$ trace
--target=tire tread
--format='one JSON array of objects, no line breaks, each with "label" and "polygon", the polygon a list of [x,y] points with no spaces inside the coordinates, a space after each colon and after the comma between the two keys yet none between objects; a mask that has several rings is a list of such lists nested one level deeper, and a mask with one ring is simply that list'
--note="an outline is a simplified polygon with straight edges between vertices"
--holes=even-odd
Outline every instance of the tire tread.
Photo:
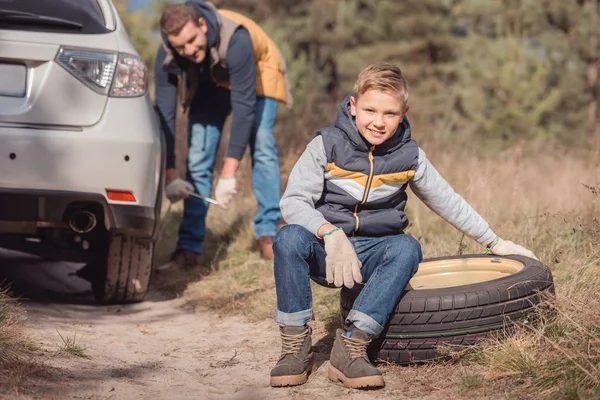
[{"label": "tire tread", "polygon": [[105,271],[102,281],[95,284],[94,294],[99,302],[103,304],[122,304],[142,301],[147,293],[150,279],[154,246],[153,241],[140,241],[130,236],[118,235],[112,235],[109,240],[105,265]]}]

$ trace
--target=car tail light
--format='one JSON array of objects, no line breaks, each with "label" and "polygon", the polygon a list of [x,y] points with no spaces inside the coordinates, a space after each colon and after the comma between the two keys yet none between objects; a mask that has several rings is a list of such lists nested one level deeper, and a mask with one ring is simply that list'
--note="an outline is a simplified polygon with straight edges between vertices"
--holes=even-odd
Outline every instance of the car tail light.
[{"label": "car tail light", "polygon": [[57,62],[70,73],[92,89],[97,92],[103,94],[107,94],[113,79],[117,58],[117,54],[113,53],[91,52],[93,51],[67,49],[61,48],[57,56]]},{"label": "car tail light", "polygon": [[106,189],[106,191],[108,199],[115,201],[134,202],[136,202],[136,199],[133,193],[129,191],[125,191],[113,190]]},{"label": "car tail light", "polygon": [[114,81],[110,91],[110,96],[121,97],[132,97],[144,95],[146,92],[148,80],[147,75],[147,68],[140,58],[132,55],[124,54],[120,54],[117,65]]},{"label": "car tail light", "polygon": [[113,97],[133,97],[142,96],[146,93],[148,84],[147,69],[140,57],[123,53],[110,53],[75,49],[61,48],[56,58],[57,63],[82,82],[100,94],[107,94]]}]

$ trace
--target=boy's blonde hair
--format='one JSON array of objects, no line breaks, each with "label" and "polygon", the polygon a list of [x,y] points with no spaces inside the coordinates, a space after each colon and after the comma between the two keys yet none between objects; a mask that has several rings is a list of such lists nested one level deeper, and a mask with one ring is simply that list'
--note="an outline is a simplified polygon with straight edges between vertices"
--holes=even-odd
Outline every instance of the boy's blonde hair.
[{"label": "boy's blonde hair", "polygon": [[390,63],[382,62],[369,65],[360,72],[354,86],[354,93],[357,98],[368,90],[373,89],[389,92],[398,96],[398,98],[403,100],[405,106],[408,101],[408,84],[399,67]]}]

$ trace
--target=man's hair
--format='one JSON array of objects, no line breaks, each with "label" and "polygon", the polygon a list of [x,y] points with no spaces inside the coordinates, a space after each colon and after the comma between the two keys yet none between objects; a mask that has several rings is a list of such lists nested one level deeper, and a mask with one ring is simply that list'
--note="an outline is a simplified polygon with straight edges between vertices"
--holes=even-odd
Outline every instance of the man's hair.
[{"label": "man's hair", "polygon": [[368,90],[373,89],[388,92],[402,100],[406,106],[408,99],[408,85],[407,81],[403,75],[400,68],[390,63],[381,62],[369,65],[360,72],[354,86],[354,93],[357,98]]},{"label": "man's hair", "polygon": [[198,27],[198,21],[200,17],[195,7],[189,4],[171,4],[166,7],[160,19],[160,27],[161,31],[165,36],[172,35],[178,35],[182,29],[188,22],[192,22]]}]

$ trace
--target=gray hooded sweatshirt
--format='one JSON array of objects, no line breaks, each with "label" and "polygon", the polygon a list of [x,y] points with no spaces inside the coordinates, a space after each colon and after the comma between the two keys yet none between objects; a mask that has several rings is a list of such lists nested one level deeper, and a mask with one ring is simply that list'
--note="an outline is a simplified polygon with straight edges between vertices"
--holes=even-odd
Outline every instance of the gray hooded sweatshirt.
[{"label": "gray hooded sweatshirt", "polygon": [[[329,171],[331,167],[323,137],[322,130],[309,144],[292,169],[285,192],[280,202],[280,206],[284,220],[289,224],[296,224],[304,227],[316,236],[320,226],[329,222],[317,208],[322,208],[322,200],[327,197],[327,187],[331,187]],[[496,236],[482,217],[458,194],[452,188],[428,160],[424,151],[418,147],[416,169],[413,177],[407,181],[412,192],[432,210],[457,229],[484,246],[492,242]],[[356,141],[357,129],[354,121],[347,111],[348,105],[348,97],[341,104],[335,126],[339,130],[347,131],[349,141]],[[407,123],[406,119],[399,129],[405,129]],[[407,196],[402,189],[397,196]],[[406,136],[404,130],[397,133]],[[406,226],[407,221],[403,221],[401,225]],[[361,237],[360,230],[356,234]],[[410,143],[416,145],[411,139]]]}]

